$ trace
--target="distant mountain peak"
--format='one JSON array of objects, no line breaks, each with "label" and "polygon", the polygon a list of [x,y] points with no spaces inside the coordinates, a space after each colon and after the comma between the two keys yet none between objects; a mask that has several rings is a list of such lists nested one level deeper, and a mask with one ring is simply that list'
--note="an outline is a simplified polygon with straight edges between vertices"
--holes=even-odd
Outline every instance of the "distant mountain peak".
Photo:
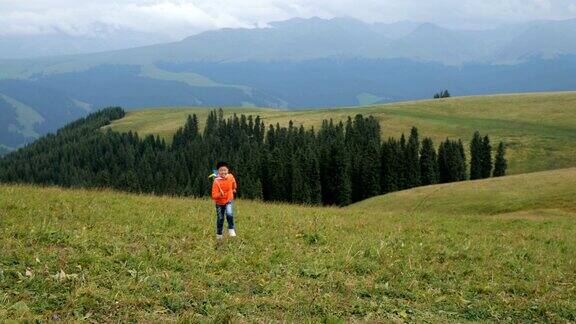
[{"label": "distant mountain peak", "polygon": [[430,33],[428,34],[437,33],[449,33],[456,32],[433,23],[427,22],[421,24],[417,27],[414,29],[413,33],[420,33],[418,34],[425,33]]},{"label": "distant mountain peak", "polygon": [[274,28],[305,28],[309,27],[311,28],[321,26],[333,26],[368,27],[369,24],[357,19],[350,17],[345,17],[323,18],[314,16],[307,18],[292,18],[287,20],[281,21],[272,22],[268,24],[270,26]]}]

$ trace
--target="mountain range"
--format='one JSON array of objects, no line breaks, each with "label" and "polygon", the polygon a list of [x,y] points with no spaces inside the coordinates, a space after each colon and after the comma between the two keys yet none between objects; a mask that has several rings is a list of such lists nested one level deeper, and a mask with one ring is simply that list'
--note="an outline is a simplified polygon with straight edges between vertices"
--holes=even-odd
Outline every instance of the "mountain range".
[{"label": "mountain range", "polygon": [[175,40],[160,35],[130,30],[102,24],[91,24],[91,34],[79,35],[74,35],[58,30],[42,34],[33,34],[11,35],[0,33],[0,59],[26,59],[53,56],[81,54],[118,50],[135,47],[145,46]]},{"label": "mountain range", "polygon": [[[87,46],[69,46],[74,40],[61,43],[47,39],[38,40],[56,47],[59,51],[45,52],[31,48],[29,56],[67,54],[59,56],[0,60],[0,148],[16,148],[89,112],[107,106],[121,106],[128,109],[156,106],[265,106],[292,109],[349,106],[428,98],[439,90],[449,89],[452,94],[459,95],[539,91],[576,90],[576,19],[560,21],[537,21],[502,26],[488,30],[455,30],[428,23],[404,22],[390,24],[380,23],[371,24],[350,18],[310,19],[295,18],[290,20],[272,23],[265,28],[215,30],[188,37],[180,41],[117,50],[122,44],[77,41]],[[0,50],[17,43],[0,39]],[[86,50],[94,50],[93,54],[74,54]],[[34,47],[34,42],[28,39],[28,46]]]}]

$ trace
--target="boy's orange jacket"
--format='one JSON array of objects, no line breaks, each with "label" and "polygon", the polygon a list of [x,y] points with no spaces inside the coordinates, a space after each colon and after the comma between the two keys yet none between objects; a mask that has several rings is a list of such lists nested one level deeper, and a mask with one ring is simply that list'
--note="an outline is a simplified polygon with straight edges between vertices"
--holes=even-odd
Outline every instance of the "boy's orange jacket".
[{"label": "boy's orange jacket", "polygon": [[235,178],[232,174],[228,174],[225,178],[216,177],[213,184],[212,189],[212,198],[216,204],[221,205],[225,205],[234,199],[234,191],[237,187]]}]

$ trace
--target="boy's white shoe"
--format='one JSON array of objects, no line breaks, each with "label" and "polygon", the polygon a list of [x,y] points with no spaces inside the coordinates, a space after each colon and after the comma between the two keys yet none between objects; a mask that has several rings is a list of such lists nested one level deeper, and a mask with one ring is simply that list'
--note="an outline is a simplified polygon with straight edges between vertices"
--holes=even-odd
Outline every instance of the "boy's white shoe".
[{"label": "boy's white shoe", "polygon": [[217,234],[216,237],[217,240],[221,240],[223,237],[223,235],[221,234]]},{"label": "boy's white shoe", "polygon": [[236,235],[235,230],[233,229],[229,229],[229,236],[231,237],[235,237]]}]

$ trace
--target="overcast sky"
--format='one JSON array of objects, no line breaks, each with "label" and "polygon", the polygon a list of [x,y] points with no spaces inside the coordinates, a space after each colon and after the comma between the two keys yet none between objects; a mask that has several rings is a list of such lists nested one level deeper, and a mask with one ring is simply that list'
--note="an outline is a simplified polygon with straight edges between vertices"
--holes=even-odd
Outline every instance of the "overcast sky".
[{"label": "overcast sky", "polygon": [[393,22],[406,20],[438,23],[447,27],[480,28],[506,22],[518,22],[537,19],[563,19],[576,18],[576,0],[290,0],[118,0],[114,1],[110,0],[0,0],[0,34],[41,34],[63,32],[72,35],[97,35],[106,30],[130,30],[149,33],[160,34],[172,39],[179,39],[202,31],[226,27],[244,27],[265,26],[268,22],[288,19],[294,17],[307,17],[318,16],[324,18],[343,16],[353,17],[369,22]]}]

